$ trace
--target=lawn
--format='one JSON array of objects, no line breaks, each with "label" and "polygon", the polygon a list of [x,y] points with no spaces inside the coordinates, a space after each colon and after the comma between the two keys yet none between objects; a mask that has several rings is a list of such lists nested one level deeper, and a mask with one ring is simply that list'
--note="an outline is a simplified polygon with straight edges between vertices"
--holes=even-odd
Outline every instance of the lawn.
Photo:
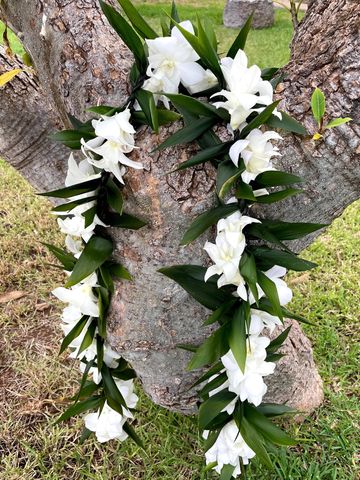
[{"label": "lawn", "polygon": [[[84,446],[78,443],[81,421],[75,420],[54,426],[55,417],[64,409],[65,400],[74,392],[79,375],[72,362],[57,354],[61,336],[58,315],[60,306],[48,293],[63,280],[58,270],[49,270],[46,264],[53,261],[39,242],[60,243],[62,239],[49,212],[49,203],[35,195],[30,186],[10,167],[0,161],[0,188],[3,193],[0,199],[0,338],[0,480],[7,480],[161,480],[204,480],[202,449],[194,418],[185,418],[153,405],[139,389],[141,400],[137,417],[137,430],[147,446],[146,455],[132,442],[119,443],[115,441],[102,445],[90,440]],[[283,452],[274,472],[264,471],[255,460],[249,471],[249,479],[268,480],[355,480],[360,473],[357,456],[360,446],[357,433],[360,421],[358,398],[359,393],[358,374],[360,325],[357,313],[360,297],[358,288],[360,239],[359,231],[360,215],[358,202],[348,209],[305,253],[305,257],[320,264],[315,272],[289,276],[295,295],[292,307],[315,324],[305,328],[313,343],[315,356],[324,382],[325,402],[304,424],[289,428],[294,435],[303,439],[299,446]],[[266,66],[286,63],[289,53],[287,46],[291,36],[291,26],[286,12],[278,10],[274,28],[251,33],[248,51],[251,61]],[[235,33],[220,26],[222,7],[213,0],[204,7],[196,7],[197,12],[213,20],[224,46]],[[139,10],[154,22],[158,22],[159,3],[146,1],[139,4]],[[194,18],[194,3],[180,2],[180,14],[185,18]],[[18,300],[10,298],[18,292]],[[263,43],[267,49],[259,50]]]}]

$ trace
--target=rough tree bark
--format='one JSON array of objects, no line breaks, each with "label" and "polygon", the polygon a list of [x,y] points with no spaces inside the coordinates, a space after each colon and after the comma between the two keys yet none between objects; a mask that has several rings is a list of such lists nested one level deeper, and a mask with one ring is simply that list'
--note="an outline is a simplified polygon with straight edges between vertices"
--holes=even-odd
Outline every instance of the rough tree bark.
[{"label": "rough tree bark", "polygon": [[[208,166],[170,175],[165,173],[191,153],[196,147],[169,149],[163,153],[149,154],[153,147],[174,130],[174,126],[160,132],[159,136],[151,135],[145,128],[138,133],[137,142],[140,148],[133,154],[145,164],[145,170],[128,172],[126,190],[128,210],[147,219],[149,226],[136,232],[111,231],[116,244],[116,254],[130,270],[134,278],[134,282],[118,284],[113,302],[109,330],[109,341],[130,361],[142,380],[145,391],[158,403],[172,409],[188,412],[193,410],[196,395],[186,390],[195,376],[184,371],[190,354],[176,349],[176,343],[199,343],[208,332],[200,326],[207,313],[180,288],[156,272],[159,267],[176,263],[191,263],[204,264],[206,260],[202,250],[204,237],[185,249],[178,246],[182,234],[192,219],[213,202],[214,171]],[[15,31],[19,33],[34,62],[37,72],[36,79],[23,74],[0,91],[0,155],[10,162],[38,189],[52,189],[62,183],[68,154],[66,149],[49,141],[46,134],[68,123],[66,111],[80,118],[86,118],[85,108],[96,103],[121,104],[128,92],[127,75],[132,56],[113,33],[100,13],[96,0],[32,0],[1,0],[0,11]],[[291,221],[331,222],[349,204],[359,197],[359,155],[360,151],[359,102],[360,86],[358,80],[360,61],[357,18],[360,13],[360,5],[357,0],[323,0],[312,3],[294,38],[290,63],[285,69],[286,79],[281,86],[282,107],[306,125],[310,131],[314,128],[308,105],[312,90],[316,85],[323,89],[327,97],[329,117],[349,116],[355,119],[352,123],[326,133],[323,141],[316,143],[288,135],[282,145],[283,156],[279,162],[280,168],[299,173],[307,179],[305,194],[268,209],[267,215]],[[285,348],[287,355],[279,364],[275,374],[271,377],[269,393],[272,400],[283,401],[308,411],[317,406],[322,398],[321,382],[313,362],[311,345],[295,322]],[[11,61],[1,52],[1,70],[9,69]],[[296,242],[296,251],[304,248],[312,241],[312,237]]]}]

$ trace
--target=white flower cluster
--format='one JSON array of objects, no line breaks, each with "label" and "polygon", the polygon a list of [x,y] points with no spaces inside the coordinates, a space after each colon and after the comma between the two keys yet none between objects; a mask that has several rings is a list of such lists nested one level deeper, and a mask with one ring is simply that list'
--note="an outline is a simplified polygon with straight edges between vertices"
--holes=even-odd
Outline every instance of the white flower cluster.
[{"label": "white flower cluster", "polygon": [[[244,280],[239,271],[239,264],[246,245],[246,239],[243,231],[244,227],[259,220],[241,214],[239,210],[226,218],[220,219],[217,225],[217,235],[215,243],[206,242],[204,248],[214,263],[206,270],[205,281],[214,275],[219,275],[218,287],[231,284],[237,287],[236,294],[251,305],[251,318],[247,341],[247,353],[244,371],[241,370],[231,350],[221,357],[223,368],[220,373],[226,372],[227,381],[209,393],[211,397],[224,388],[237,395],[224,409],[229,415],[233,413],[237,400],[250,402],[256,406],[260,405],[268,389],[263,379],[274,372],[275,363],[266,361],[267,353],[266,349],[270,343],[270,339],[262,334],[266,328],[271,334],[275,327],[282,324],[279,318],[256,308],[253,294],[247,291]],[[246,443],[233,420],[224,426],[212,447],[206,453],[206,460],[208,464],[216,462],[215,470],[220,473],[224,465],[231,464],[235,469],[233,475],[236,476],[240,474],[239,456],[245,466],[255,454]],[[281,306],[286,304],[292,299],[292,292],[281,277],[285,276],[286,268],[275,266],[263,273],[275,284]],[[259,299],[265,295],[262,289],[257,285]],[[217,377],[213,375],[209,382]]]},{"label": "white flower cluster", "polygon": [[[135,131],[130,123],[130,111],[127,109],[110,117],[105,116],[98,120],[93,120],[96,138],[88,141],[81,140],[84,157],[78,164],[71,153],[68,162],[68,170],[65,182],[66,187],[100,178],[99,170],[110,172],[122,183],[125,170],[124,165],[138,169],[143,166],[129,159],[125,154],[131,152],[134,148],[134,135]],[[96,358],[97,354],[96,331],[92,343],[80,352],[80,348],[90,325],[94,318],[99,317],[99,303],[93,289],[98,286],[98,279],[95,272],[79,283],[69,288],[59,287],[52,292],[58,299],[67,304],[62,313],[62,323],[61,328],[66,336],[84,316],[90,316],[81,332],[68,346],[72,351],[69,358],[80,359],[80,370],[84,372],[87,364]],[[89,200],[68,211],[56,212],[60,217],[65,214],[65,218],[58,218],[58,223],[62,232],[66,234],[65,244],[68,250],[78,258],[81,254],[85,243],[89,241],[97,225],[107,226],[95,215],[91,224],[87,226],[83,213],[96,206],[96,201],[90,198],[96,196],[94,191],[68,198],[69,202],[89,198]],[[84,418],[86,428],[95,432],[98,442],[104,442],[116,438],[123,441],[127,436],[123,428],[127,419],[132,418],[131,412],[124,408],[121,415],[106,403],[101,411],[87,414]],[[125,401],[128,408],[135,408],[138,398],[133,390],[134,386],[132,380],[114,380]],[[105,343],[103,353],[103,362],[110,368],[116,368],[121,356]],[[99,384],[102,378],[97,366],[92,366],[89,371],[94,382]]]},{"label": "white flower cluster", "polygon": [[[200,57],[188,42],[177,27],[173,27],[169,37],[160,37],[146,41],[148,49],[148,59],[149,65],[147,71],[148,79],[143,83],[143,88],[153,93],[156,102],[161,101],[169,109],[169,101],[163,93],[178,93],[180,82],[192,94],[207,90],[217,85],[217,79],[210,70],[205,70],[198,62]],[[260,113],[273,102],[273,88],[270,82],[262,79],[260,68],[256,65],[248,66],[248,60],[246,54],[240,49],[234,59],[228,57],[221,59],[220,64],[226,83],[227,88],[215,93],[212,97],[225,97],[226,101],[217,101],[213,104],[218,108],[225,108],[230,114],[230,126],[233,131],[243,129],[246,125],[247,118],[254,112]],[[271,160],[273,156],[279,155],[278,148],[273,146],[269,140],[281,140],[281,136],[274,131],[263,132],[259,129],[253,129],[245,139],[236,141],[231,148],[229,154],[232,161],[237,167],[241,156],[244,162],[245,170],[241,176],[244,183],[249,183],[257,177],[260,173],[274,169]],[[185,21],[179,25],[192,34],[194,29],[190,21]],[[281,113],[275,109],[272,113],[281,119]]]},{"label": "white flower cluster", "polygon": [[[125,166],[137,169],[142,169],[143,165],[130,159],[124,154],[131,152],[135,147],[134,135],[135,131],[130,122],[130,111],[128,108],[123,111],[112,116],[104,116],[100,119],[92,121],[96,137],[87,141],[81,138],[82,150],[85,156],[78,164],[71,153],[68,162],[68,170],[64,185],[68,187],[101,177],[100,169],[111,173],[123,184],[123,176],[126,170]],[[77,206],[73,210],[57,213],[60,217],[64,215],[64,219],[58,217],[58,222],[61,232],[67,235],[65,243],[70,252],[78,257],[82,250],[82,239],[86,242],[90,239],[97,225],[107,226],[95,215],[90,225],[86,226],[86,221],[84,215],[86,211],[95,206],[95,200],[90,201]],[[95,196],[94,191],[68,198],[69,202]]]},{"label": "white flower cluster", "polygon": [[[143,85],[144,89],[154,93],[156,102],[160,100],[169,109],[169,104],[168,99],[160,92],[169,93],[178,93],[180,82],[192,94],[209,89],[217,84],[217,79],[210,70],[205,70],[197,61],[201,58],[183,36],[178,27],[173,27],[171,31],[171,36],[167,37],[160,37],[146,41],[148,49],[148,59],[149,65],[147,71],[148,78]],[[190,21],[180,22],[180,26],[194,35],[194,30]]]}]

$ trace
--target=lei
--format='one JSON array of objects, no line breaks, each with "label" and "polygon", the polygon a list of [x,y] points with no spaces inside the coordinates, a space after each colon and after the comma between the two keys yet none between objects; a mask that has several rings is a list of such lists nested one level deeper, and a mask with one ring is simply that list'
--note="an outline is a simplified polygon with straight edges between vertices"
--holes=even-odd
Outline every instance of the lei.
[{"label": "lei", "polygon": [[[276,327],[282,325],[284,317],[306,321],[285,308],[292,298],[292,292],[283,279],[287,269],[299,271],[311,269],[317,265],[297,257],[283,242],[301,237],[325,226],[320,224],[294,223],[252,217],[252,205],[276,203],[300,192],[294,185],[303,181],[299,176],[276,170],[271,158],[281,154],[273,143],[282,139],[272,128],[281,129],[302,135],[307,133],[303,126],[283,112],[277,110],[278,101],[273,101],[273,91],[282,78],[275,67],[261,70],[255,65],[249,67],[243,50],[251,23],[250,17],[224,58],[218,58],[216,37],[212,29],[198,20],[196,27],[186,20],[181,23],[174,2],[169,21],[162,19],[160,37],[140,15],[129,0],[119,0],[123,14],[101,1],[101,7],[111,25],[133,53],[135,61],[130,73],[131,93],[125,104],[119,107],[97,106],[88,110],[101,117],[83,123],[72,117],[73,129],[57,133],[53,137],[73,149],[81,150],[83,157],[79,162],[70,154],[64,188],[41,194],[67,200],[51,210],[58,216],[59,227],[66,236],[66,249],[47,245],[60,262],[68,277],[65,286],[54,289],[53,294],[67,304],[62,313],[62,326],[65,336],[60,350],[71,349],[70,357],[79,359],[82,376],[79,389],[73,403],[61,416],[58,422],[87,411],[82,441],[94,432],[99,442],[130,437],[142,446],[142,442],[131,425],[138,398],[134,391],[135,371],[106,342],[106,320],[115,281],[131,281],[131,275],[124,266],[112,260],[113,244],[105,227],[136,229],[146,226],[146,222],[125,212],[122,192],[128,171],[144,168],[128,156],[135,148],[136,128],[147,124],[156,134],[160,126],[182,119],[184,126],[164,141],[157,149],[196,141],[200,150],[176,169],[181,170],[210,161],[216,170],[216,206],[197,217],[185,232],[181,243],[185,246],[216,224],[216,243],[208,241],[203,246],[211,261],[211,266],[179,265],[161,268],[160,272],[176,282],[201,304],[212,312],[203,323],[216,327],[201,346],[181,345],[194,353],[188,369],[207,368],[194,385],[199,389],[199,427],[205,440],[206,469],[215,469],[223,480],[246,475],[246,466],[255,455],[271,469],[272,463],[268,451],[275,445],[295,445],[295,441],[271,421],[272,417],[294,412],[289,406],[262,402],[267,389],[266,377],[272,374],[281,355],[278,351],[288,335],[290,326],[275,338],[269,338]],[[214,131],[215,126],[222,127],[228,138],[225,142]]]}]

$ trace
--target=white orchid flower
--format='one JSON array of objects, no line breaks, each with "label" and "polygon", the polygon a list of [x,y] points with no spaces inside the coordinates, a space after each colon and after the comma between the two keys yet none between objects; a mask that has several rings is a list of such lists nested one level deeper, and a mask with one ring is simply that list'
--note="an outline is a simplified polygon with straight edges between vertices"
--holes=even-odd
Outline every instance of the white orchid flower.
[{"label": "white orchid flower", "polygon": [[[246,443],[241,435],[237,426],[234,420],[230,420],[221,430],[220,433],[215,442],[207,451],[205,454],[206,462],[208,464],[217,463],[213,468],[219,475],[224,465],[230,465],[234,466],[233,477],[237,477],[241,472],[240,462],[239,458],[241,458],[244,465],[248,464],[250,459],[254,457],[255,453]],[[203,435],[204,439],[208,437],[208,431],[204,431]]]},{"label": "white orchid flower", "polygon": [[217,284],[219,288],[225,285],[234,285],[238,287],[237,291],[240,297],[247,301],[247,294],[245,286],[245,282],[239,271],[239,263],[246,244],[243,242],[234,247],[229,242],[226,238],[225,232],[221,232],[217,236],[214,244],[210,242],[206,242],[204,248],[214,263],[214,264],[207,269],[204,279],[206,281],[215,274],[220,275]]},{"label": "white orchid flower", "polygon": [[[273,281],[277,289],[280,305],[283,306],[291,301],[293,296],[292,291],[287,285],[285,281],[281,279],[286,273],[286,269],[283,267],[275,265],[270,269],[264,273],[269,279]],[[258,296],[260,300],[265,294],[259,285],[257,284]],[[255,299],[250,292],[249,299],[249,303],[251,304],[255,303]]]},{"label": "white orchid flower", "polygon": [[247,400],[256,406],[260,405],[263,397],[267,391],[267,387],[262,378],[273,373],[276,365],[274,363],[266,361],[267,352],[266,349],[270,342],[270,338],[250,335],[247,341],[247,354],[244,372],[241,371],[237,362],[231,350],[221,357],[221,362],[223,363],[229,382],[229,391],[236,393],[242,402]]},{"label": "white orchid flower", "polygon": [[85,218],[80,214],[63,219],[59,218],[57,219],[59,227],[61,232],[72,237],[81,237],[86,242],[90,239],[94,232],[95,227],[98,225],[106,227],[107,225],[102,222],[97,215],[95,215],[92,223],[87,227],[85,227]]},{"label": "white orchid flower", "polygon": [[[97,440],[101,443],[103,443],[112,439],[125,440],[127,436],[123,429],[124,424],[128,418],[133,418],[133,416],[129,410],[123,408],[123,415],[114,410],[105,402],[103,410],[99,412],[87,414],[84,418],[86,428],[94,432],[95,432]],[[138,400],[137,396],[134,392],[134,385],[132,380],[125,381],[123,380],[115,379],[116,384],[125,401],[128,408],[135,408]]]},{"label": "white orchid flower", "polygon": [[96,274],[92,274],[80,283],[68,289],[64,287],[59,287],[53,290],[52,294],[56,296],[60,301],[67,303],[71,306],[76,308],[84,315],[88,315],[94,317],[98,317],[99,315],[98,299],[94,294],[92,289],[97,285],[97,279]]},{"label": "white orchid flower", "polygon": [[243,228],[252,223],[261,223],[260,220],[253,218],[248,216],[242,215],[240,211],[237,211],[225,218],[219,220],[217,224],[217,230],[218,234],[223,231],[226,239],[232,247],[236,248],[240,245],[244,249],[246,244],[246,240],[243,232]]},{"label": "white orchid flower", "polygon": [[86,155],[90,151],[102,157],[102,158],[98,160],[88,156],[88,161],[93,165],[108,172],[113,173],[116,178],[123,184],[124,184],[123,176],[127,170],[122,166],[125,165],[137,169],[143,169],[143,165],[141,163],[130,160],[123,152],[124,146],[121,144],[112,140],[108,140],[103,143],[103,139],[99,137],[85,142],[82,138],[81,141],[83,151]]},{"label": "white orchid flower", "polygon": [[[68,166],[67,175],[65,181],[65,186],[68,187],[80,183],[95,179],[100,178],[101,174],[99,173],[95,173],[93,166],[89,164],[86,158],[77,163],[72,153],[71,153],[68,160]],[[78,195],[76,198],[80,198]]]},{"label": "white orchid flower", "polygon": [[255,309],[250,310],[251,315],[251,319],[249,331],[250,335],[260,335],[265,328],[269,329],[270,335],[276,327],[282,325],[281,320],[277,317],[272,315],[267,312]]},{"label": "white orchid flower", "polygon": [[123,426],[127,420],[127,417],[122,415],[110,407],[106,401],[103,408],[103,409],[93,413],[90,413],[84,416],[85,427],[89,430],[95,432],[96,437],[99,442],[103,443],[113,439],[123,441],[128,437],[127,433],[123,430]]},{"label": "white orchid flower", "polygon": [[230,158],[237,167],[238,165],[240,156],[243,158],[245,166],[245,170],[241,175],[243,181],[248,184],[257,177],[260,173],[271,170],[275,170],[271,162],[271,157],[280,155],[278,148],[273,146],[270,142],[271,139],[279,140],[283,139],[280,135],[272,131],[268,131],[264,133],[258,129],[253,129],[245,139],[239,140],[232,145],[229,151]]},{"label": "white orchid flower", "polygon": [[68,251],[72,253],[76,258],[79,258],[83,250],[84,246],[82,240],[80,239],[67,234],[65,240],[65,245]]},{"label": "white orchid flower", "polygon": [[[161,92],[171,93],[174,94],[178,93],[179,83],[173,82],[167,76],[164,71],[161,70],[153,72],[150,77],[144,83],[142,87],[143,89],[151,92],[154,94],[154,98],[156,106],[160,100],[168,110],[170,107],[169,99],[164,95],[158,94]],[[140,107],[138,104],[138,110]]]},{"label": "white orchid flower", "polygon": [[[200,57],[186,40],[180,31],[177,27],[173,27],[171,33],[171,37],[159,37],[155,39],[147,39],[146,42],[149,52],[148,56],[149,66],[147,72],[148,77],[161,73],[166,76],[169,81],[174,85],[178,86],[180,82],[185,85],[195,85],[204,80],[204,70],[197,62]],[[186,21],[179,23],[182,27],[191,33],[195,33],[193,27],[190,21]]]},{"label": "white orchid flower", "polygon": [[117,113],[112,116],[103,116],[98,120],[93,120],[92,124],[95,130],[95,135],[100,138],[118,144],[118,148],[124,153],[130,153],[134,148],[135,143],[134,136],[136,132],[130,122],[131,114],[130,110],[127,108],[121,112]]},{"label": "white orchid flower", "polygon": [[[221,59],[221,68],[225,78],[227,86],[227,90],[223,90],[213,95],[213,97],[222,96],[226,98],[226,101],[218,101],[213,104],[218,108],[222,107],[229,111],[231,118],[230,124],[233,130],[235,130],[242,126],[250,114],[255,111],[260,112],[264,108],[254,108],[257,104],[268,106],[273,102],[273,89],[271,83],[261,78],[261,71],[258,66],[254,65],[248,68],[248,61],[244,52],[239,50],[234,59],[228,57]],[[279,115],[278,111],[273,113]]]}]

